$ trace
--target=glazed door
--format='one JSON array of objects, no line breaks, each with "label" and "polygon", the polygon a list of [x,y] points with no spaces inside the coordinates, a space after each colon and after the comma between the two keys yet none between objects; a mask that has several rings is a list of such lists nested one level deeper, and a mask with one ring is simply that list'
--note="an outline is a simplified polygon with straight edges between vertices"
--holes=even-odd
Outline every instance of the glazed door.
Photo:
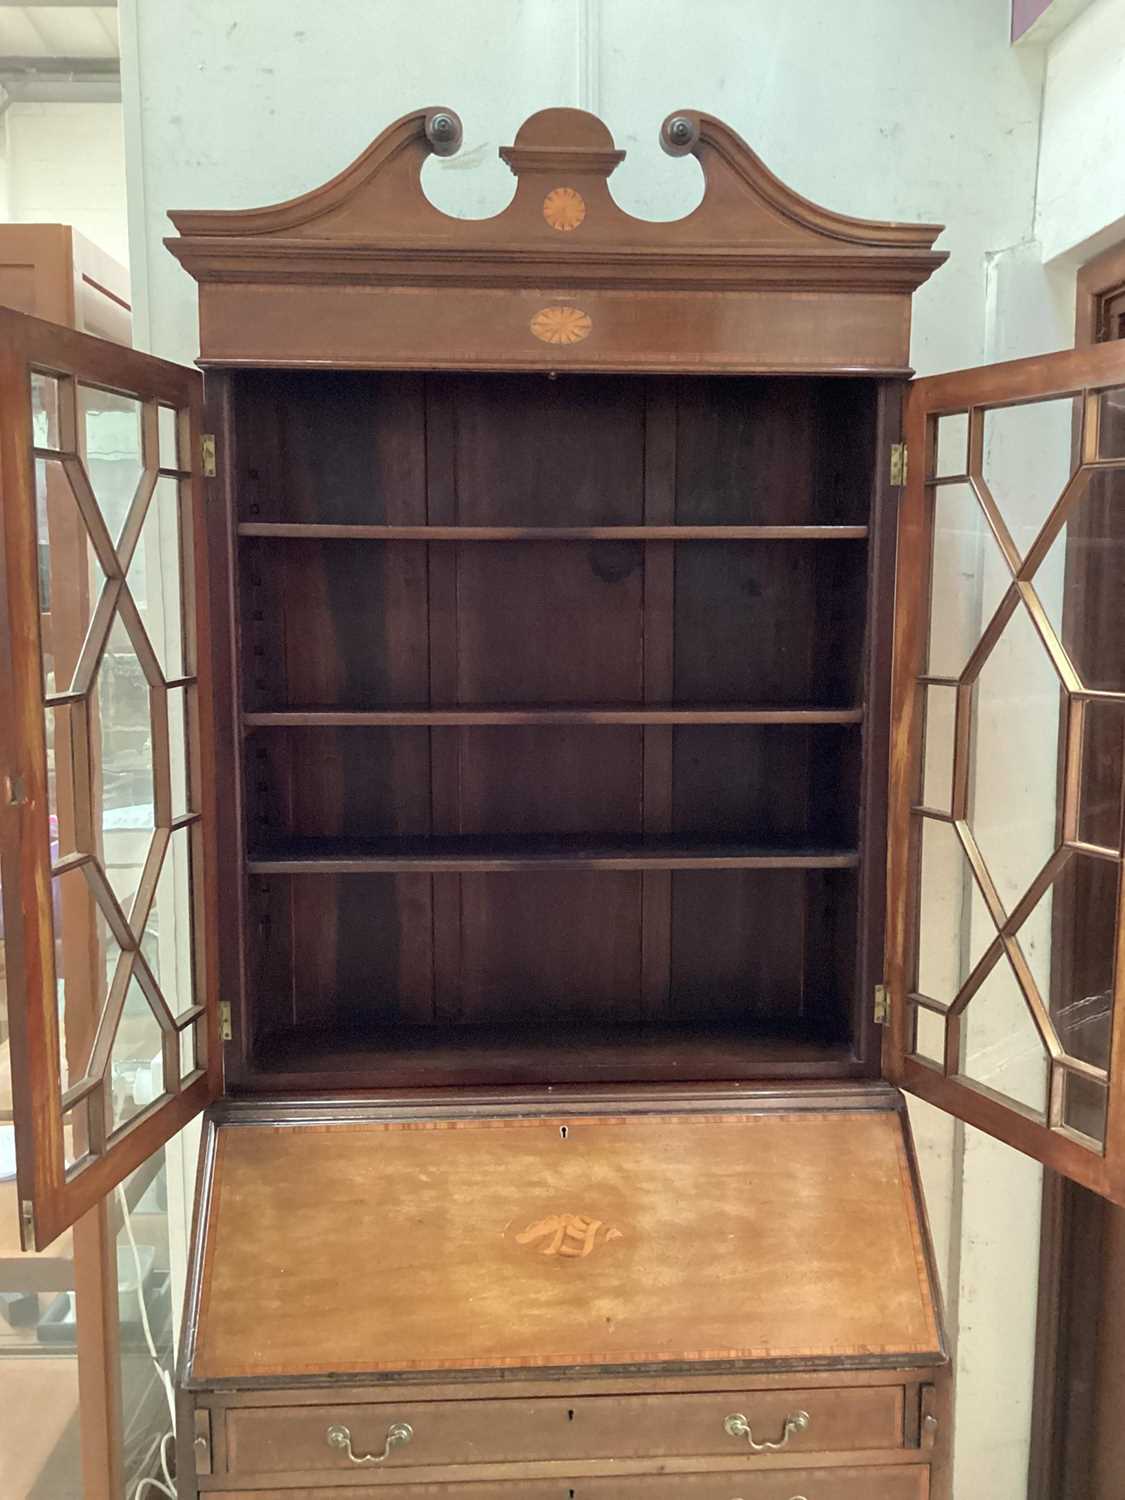
[{"label": "glazed door", "polygon": [[216,1022],[214,916],[209,867],[213,827],[204,757],[211,742],[205,677],[206,627],[200,439],[201,379],[197,373],[42,321],[0,309],[0,492],[3,526],[0,613],[0,674],[6,686],[0,732],[3,917],[19,1194],[25,1246],[44,1247],[201,1109],[217,1092],[220,1063]]},{"label": "glazed door", "polygon": [[1105,345],[915,381],[907,401],[908,477],[900,514],[893,695],[888,926],[889,1023],[884,1038],[884,1069],[893,1081],[1115,1201],[1125,1201],[1125,952],[1122,883],[1122,816],[1125,779],[1125,346]]}]

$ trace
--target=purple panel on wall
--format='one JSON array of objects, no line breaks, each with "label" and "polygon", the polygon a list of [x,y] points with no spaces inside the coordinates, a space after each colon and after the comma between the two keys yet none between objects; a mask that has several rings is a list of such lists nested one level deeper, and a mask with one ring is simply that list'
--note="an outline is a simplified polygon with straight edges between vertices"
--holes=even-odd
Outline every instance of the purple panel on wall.
[{"label": "purple panel on wall", "polygon": [[1016,42],[1048,8],[1053,0],[1012,0],[1011,41]]}]

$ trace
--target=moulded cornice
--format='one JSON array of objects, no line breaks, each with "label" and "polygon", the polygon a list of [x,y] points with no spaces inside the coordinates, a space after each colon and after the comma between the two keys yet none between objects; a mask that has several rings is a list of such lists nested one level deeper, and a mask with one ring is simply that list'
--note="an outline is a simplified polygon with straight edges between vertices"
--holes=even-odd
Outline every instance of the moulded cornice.
[{"label": "moulded cornice", "polygon": [[[501,154],[519,178],[512,202],[495,217],[473,220],[448,216],[430,202],[421,186],[421,168],[429,153],[450,154],[460,141],[460,123],[452,110],[436,108],[411,112],[384,131],[353,163],[324,185],[283,203],[241,211],[180,211],[170,214],[179,234],[165,243],[199,282],[354,282],[366,285],[520,287],[534,284],[669,290],[727,290],[771,288],[912,292],[946,258],[931,247],[942,226],[884,223],[837,214],[800,196],[773,174],[737,133],[713,116],[687,110],[675,112],[663,123],[662,142],[671,155],[695,154],[705,176],[702,202],[680,221],[654,222],[629,215],[612,199],[606,178],[622,158],[604,124],[593,115],[574,109],[549,109],[532,116]],[[575,224],[549,211],[550,196],[561,192]]]}]

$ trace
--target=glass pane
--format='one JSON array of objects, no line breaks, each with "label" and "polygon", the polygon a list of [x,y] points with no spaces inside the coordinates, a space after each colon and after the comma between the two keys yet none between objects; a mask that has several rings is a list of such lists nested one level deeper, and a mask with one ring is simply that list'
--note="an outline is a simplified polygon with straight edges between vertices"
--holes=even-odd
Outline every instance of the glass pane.
[{"label": "glass pane", "polygon": [[929,685],[923,688],[924,700],[924,742],[922,788],[922,803],[926,806],[948,813],[951,809],[956,690],[950,687]]},{"label": "glass pane", "polygon": [[101,1095],[98,1089],[68,1110],[63,1112],[62,1121],[65,1169],[69,1172],[88,1158],[90,1135],[88,1125],[90,1110],[101,1106]]},{"label": "glass pane", "polygon": [[968,483],[953,483],[933,489],[934,515],[928,661],[928,675],[958,677],[1011,583],[1011,574],[973,489]]},{"label": "glass pane", "polygon": [[4,931],[0,922],[0,1222],[3,1226],[3,1250],[0,1260],[0,1491],[9,1500],[83,1500],[80,1458],[78,1389],[72,1293],[41,1289],[45,1262],[62,1262],[62,1285],[73,1256],[73,1237],[67,1231],[43,1254],[18,1254],[18,1215],[12,1085],[8,1040],[7,973]]},{"label": "glass pane", "polygon": [[0,1214],[3,1218],[3,1254],[0,1258],[0,1493],[8,1500],[82,1500],[74,1294],[61,1288],[72,1286],[73,1238],[68,1231],[42,1253],[17,1254],[18,1195],[15,1174],[14,1126],[11,1121],[12,1094],[6,1042],[8,1030],[3,998],[3,965],[0,961],[0,1062]]},{"label": "glass pane", "polygon": [[79,431],[84,442],[84,463],[95,496],[114,542],[119,539],[143,471],[142,448],[142,403],[131,397],[79,384],[78,389],[78,411]]},{"label": "glass pane", "polygon": [[1099,399],[1100,406],[1099,421],[1099,457],[1104,459],[1115,458],[1125,458],[1125,387],[1118,387],[1101,393]]},{"label": "glass pane", "polygon": [[44,689],[47,694],[69,691],[83,642],[104,581],[104,574],[94,551],[61,461],[37,459],[35,463],[38,534],[38,576],[42,629]]},{"label": "glass pane", "polygon": [[92,1041],[122,952],[96,900],[83,867],[55,876],[52,882],[55,970],[60,1036],[60,1084],[64,1091],[86,1075]]},{"label": "glass pane", "polygon": [[959,413],[936,418],[936,432],[934,476],[938,478],[955,475],[967,474],[968,426],[968,413]]},{"label": "glass pane", "polygon": [[[124,1181],[115,1195],[115,1207],[122,1217],[116,1245],[117,1301],[120,1336],[120,1374],[124,1428],[120,1438],[124,1481],[123,1495],[132,1499],[142,1478],[160,1472],[158,1448],[171,1423],[166,1396],[154,1363],[170,1374],[174,1365],[174,1348],[166,1157],[162,1150]],[[160,1491],[148,1489],[148,1500],[154,1500]],[[150,1352],[149,1337],[156,1353]]]},{"label": "glass pane", "polygon": [[149,685],[121,617],[115,617],[94,689],[96,711],[91,729],[100,774],[99,803],[96,816],[101,838],[101,855],[108,879],[125,912],[129,912],[149,848],[155,824],[153,746],[149,698]]},{"label": "glass pane", "polygon": [[930,819],[921,819],[921,842],[916,990],[943,1004],[950,1004],[997,935],[955,829],[951,824]]},{"label": "glass pane", "polygon": [[32,371],[31,378],[31,395],[33,442],[36,447],[61,449],[59,415],[59,393],[58,380],[54,377]]},{"label": "glass pane", "polygon": [[913,1054],[942,1068],[944,1062],[945,1018],[921,1006],[913,1005],[913,1011],[915,1018],[915,1036],[913,1048]]},{"label": "glass pane", "polygon": [[1025,608],[1017,607],[983,666],[973,689],[970,755],[969,823],[1005,908],[1010,912],[1056,846],[1056,817],[1061,701],[1061,683]]},{"label": "glass pane", "polygon": [[181,467],[179,448],[178,413],[175,408],[159,405],[158,410],[158,436],[159,466],[168,469],[176,469]]},{"label": "glass pane", "polygon": [[1119,872],[1116,862],[1076,853],[1068,862],[1018,931],[1018,938],[1041,995],[1047,1002],[1065,1051],[1108,1071]]},{"label": "glass pane", "polygon": [[194,714],[194,688],[171,688],[167,692],[171,785],[171,814],[174,819],[196,810],[192,804],[190,785],[191,762],[190,757],[190,716]]},{"label": "glass pane", "polygon": [[1105,1138],[1108,1094],[1106,1086],[1076,1074],[1067,1073],[1064,1079],[1064,1097],[1063,1118],[1066,1125],[1092,1138],[1104,1147]]},{"label": "glass pane", "polygon": [[1049,1059],[1008,960],[1003,953],[971,999],[962,1018],[961,1045],[961,1071],[963,1076],[1023,1105],[1045,1120],[1049,1094]]},{"label": "glass pane", "polygon": [[111,1130],[118,1129],[146,1108],[164,1092],[162,1032],[135,973],[130,979],[124,1006],[112,1048],[108,1081],[111,1092]]},{"label": "glass pane", "polygon": [[166,1003],[174,1016],[181,1014],[195,1005],[193,979],[194,967],[191,876],[191,828],[173,830],[163,859],[155,893],[142,936],[142,949]]},{"label": "glass pane", "polygon": [[128,586],[165,677],[170,679],[184,675],[182,564],[180,546],[179,481],[161,475],[150,500],[138,542],[127,575]]},{"label": "glass pane", "polygon": [[1125,613],[1125,470],[1091,471],[1085,492],[1077,498],[1066,522],[1033,577],[1033,586],[1085,687],[1101,691],[1125,691],[1125,652],[1121,648],[1121,621]]},{"label": "glass pane", "polygon": [[1078,800],[1077,835],[1079,841],[1117,850],[1121,849],[1123,805],[1123,786],[1125,782],[1125,703],[1094,700],[1086,703],[1083,722],[1081,770]]},{"label": "glass pane", "polygon": [[983,476],[1019,551],[1025,556],[1073,471],[1073,443],[1075,404],[1070,397],[989,410],[984,415]]}]

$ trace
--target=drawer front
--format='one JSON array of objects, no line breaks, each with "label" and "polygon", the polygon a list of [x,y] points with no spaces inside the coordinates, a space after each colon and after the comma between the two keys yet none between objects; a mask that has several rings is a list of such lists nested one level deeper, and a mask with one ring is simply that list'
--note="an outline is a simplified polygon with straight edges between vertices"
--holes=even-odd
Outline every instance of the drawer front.
[{"label": "drawer front", "polygon": [[223,1492],[222,1500],[927,1500],[929,1493],[929,1469],[925,1466],[885,1468],[834,1468],[778,1471],[754,1474],[740,1473],[688,1474],[645,1477],[511,1481],[487,1483],[404,1485],[396,1484],[350,1488]]},{"label": "drawer front", "polygon": [[899,1447],[903,1440],[903,1387],[868,1388],[744,1391],[683,1395],[485,1400],[229,1409],[227,1415],[228,1472],[237,1473],[349,1472],[364,1479],[377,1465],[355,1461],[388,1455],[378,1466],[380,1474],[420,1466],[615,1458],[673,1458],[679,1456],[750,1456],[765,1443],[788,1452],[842,1452]]},{"label": "drawer front", "polygon": [[[577,1493],[572,1483],[566,1480],[534,1480],[447,1484],[389,1485],[311,1489],[282,1489],[243,1491],[201,1491],[201,1500],[211,1500],[212,1496],[227,1500],[572,1500]],[[599,1500],[608,1500],[604,1491]],[[908,1500],[916,1500],[912,1491]]]},{"label": "drawer front", "polygon": [[929,1466],[893,1468],[835,1468],[777,1471],[770,1473],[723,1473],[577,1481],[567,1489],[568,1498],[573,1491],[574,1500],[925,1500],[929,1492]]},{"label": "drawer front", "polygon": [[[562,1480],[510,1481],[448,1484],[388,1485],[307,1489],[255,1489],[251,1491],[201,1491],[201,1500],[289,1500],[573,1500],[577,1493],[572,1482]],[[603,1490],[600,1500],[609,1500]],[[915,1500],[914,1492],[910,1492],[908,1500]]]}]

